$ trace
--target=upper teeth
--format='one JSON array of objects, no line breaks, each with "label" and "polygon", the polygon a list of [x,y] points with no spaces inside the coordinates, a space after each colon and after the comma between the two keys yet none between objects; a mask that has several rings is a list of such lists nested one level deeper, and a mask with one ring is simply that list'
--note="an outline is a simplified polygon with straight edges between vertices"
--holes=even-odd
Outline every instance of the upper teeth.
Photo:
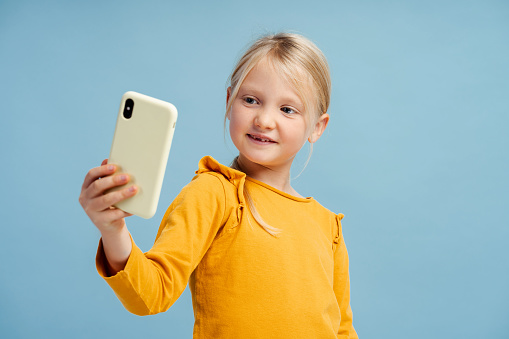
[{"label": "upper teeth", "polygon": [[268,139],[266,139],[255,136],[254,138],[259,140],[262,141],[271,141]]}]

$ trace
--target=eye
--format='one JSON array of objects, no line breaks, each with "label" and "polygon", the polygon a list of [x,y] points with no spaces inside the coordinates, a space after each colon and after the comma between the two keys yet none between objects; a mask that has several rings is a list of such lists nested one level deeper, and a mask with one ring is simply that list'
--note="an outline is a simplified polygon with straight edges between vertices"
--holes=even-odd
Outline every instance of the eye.
[{"label": "eye", "polygon": [[257,100],[251,97],[245,97],[244,100],[247,104],[253,105],[259,103],[256,101]]},{"label": "eye", "polygon": [[293,109],[288,107],[282,107],[281,110],[282,111],[286,114],[293,114],[297,112]]}]

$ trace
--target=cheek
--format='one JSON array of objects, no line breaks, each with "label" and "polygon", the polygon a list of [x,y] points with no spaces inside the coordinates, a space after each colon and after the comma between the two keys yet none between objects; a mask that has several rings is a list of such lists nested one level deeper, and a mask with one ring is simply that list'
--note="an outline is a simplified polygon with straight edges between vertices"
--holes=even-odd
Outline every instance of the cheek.
[{"label": "cheek", "polygon": [[308,138],[309,137],[308,130],[305,123],[303,122],[299,122],[301,123],[296,123],[291,126],[288,127],[290,128],[285,129],[284,133],[287,140],[288,140],[294,145],[296,149],[300,149],[304,145]]},{"label": "cheek", "polygon": [[233,140],[236,132],[236,129],[235,120],[230,117],[229,122],[229,131],[231,139]]},{"label": "cheek", "polygon": [[239,135],[239,134],[243,133],[243,126],[246,124],[236,111],[232,110],[229,117],[229,129],[231,138],[235,141],[235,140]]}]

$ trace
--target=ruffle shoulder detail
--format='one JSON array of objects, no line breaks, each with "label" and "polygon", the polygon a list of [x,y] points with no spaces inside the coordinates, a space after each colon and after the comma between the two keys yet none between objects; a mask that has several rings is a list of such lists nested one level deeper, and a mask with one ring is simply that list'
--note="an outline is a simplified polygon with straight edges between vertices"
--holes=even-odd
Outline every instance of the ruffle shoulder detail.
[{"label": "ruffle shoulder detail", "polygon": [[242,208],[245,207],[244,186],[245,184],[246,174],[242,172],[223,165],[210,156],[205,156],[200,160],[199,164],[198,169],[195,173],[197,174],[208,173],[218,176],[222,176],[229,182],[237,188],[237,195],[239,203]]},{"label": "ruffle shoulder detail", "polygon": [[333,248],[334,251],[338,243],[340,243],[340,242],[342,235],[342,229],[341,220],[343,219],[344,215],[345,214],[340,213],[336,215],[336,223],[334,231]]}]

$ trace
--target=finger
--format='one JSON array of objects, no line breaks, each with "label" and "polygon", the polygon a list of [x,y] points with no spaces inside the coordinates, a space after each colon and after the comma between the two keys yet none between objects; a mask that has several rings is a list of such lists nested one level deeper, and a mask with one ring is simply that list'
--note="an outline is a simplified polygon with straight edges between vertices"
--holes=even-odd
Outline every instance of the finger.
[{"label": "finger", "polygon": [[117,167],[115,165],[111,164],[107,165],[106,164],[98,167],[93,168],[89,171],[85,177],[82,187],[82,190],[87,189],[93,182],[102,177],[105,177],[112,174],[116,171]]},{"label": "finger", "polygon": [[86,189],[84,193],[87,198],[91,199],[105,194],[105,192],[116,187],[121,186],[127,184],[130,180],[130,175],[122,173],[117,175],[112,175],[105,177],[100,178],[96,180]]},{"label": "finger", "polygon": [[114,208],[103,211],[100,216],[100,220],[97,220],[98,223],[107,224],[112,224],[124,218],[128,217],[132,215],[120,209],[116,208]]},{"label": "finger", "polygon": [[123,223],[125,225],[124,217],[125,218],[127,213],[119,209],[111,209],[94,215],[91,219],[94,224],[100,229],[104,229],[111,226],[116,227],[122,226]]},{"label": "finger", "polygon": [[122,201],[135,195],[138,191],[137,187],[133,185],[133,186],[128,187],[118,191],[110,192],[104,195],[99,196],[91,200],[89,205],[87,209],[91,212],[97,212],[104,211],[108,209],[112,206]]}]

